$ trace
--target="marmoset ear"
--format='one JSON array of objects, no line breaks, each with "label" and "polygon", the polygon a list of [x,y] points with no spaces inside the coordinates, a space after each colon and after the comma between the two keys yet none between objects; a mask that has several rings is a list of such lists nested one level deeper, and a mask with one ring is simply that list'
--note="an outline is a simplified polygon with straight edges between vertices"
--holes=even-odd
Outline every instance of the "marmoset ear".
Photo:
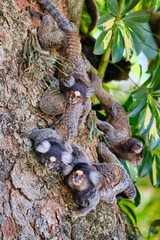
[{"label": "marmoset ear", "polygon": [[91,171],[89,176],[90,180],[93,184],[94,186],[98,186],[100,182],[101,178],[101,176],[99,172],[97,171]]},{"label": "marmoset ear", "polygon": [[44,153],[48,152],[51,146],[50,142],[46,140],[43,141],[38,145],[35,147],[35,149],[37,152]]}]

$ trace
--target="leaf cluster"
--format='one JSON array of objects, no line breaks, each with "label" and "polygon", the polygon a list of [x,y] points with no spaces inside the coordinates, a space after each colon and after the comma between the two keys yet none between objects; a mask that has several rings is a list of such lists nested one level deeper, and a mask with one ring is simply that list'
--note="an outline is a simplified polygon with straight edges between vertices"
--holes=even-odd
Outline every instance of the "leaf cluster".
[{"label": "leaf cluster", "polygon": [[149,21],[150,16],[149,12],[145,10],[141,10],[134,12],[130,12],[137,4],[140,0],[131,0],[127,6],[123,10],[123,4],[120,5],[121,1],[113,0],[108,0],[107,3],[109,12],[104,15],[99,19],[97,27],[101,32],[99,36],[96,41],[94,49],[94,53],[98,55],[98,54],[102,54],[106,52],[110,47],[112,52],[112,62],[116,62],[120,61],[125,51],[126,60],[130,59],[132,55],[134,49],[138,55],[141,50],[141,42],[145,42],[146,38],[146,33],[141,24],[145,23]]},{"label": "leaf cluster", "polygon": [[160,101],[159,103],[160,97],[160,83],[159,79],[160,73],[160,55],[158,54],[153,62],[151,67],[148,69],[147,73],[150,73],[150,76],[146,82],[140,87],[131,93],[130,100],[131,103],[128,109],[128,115],[130,118],[132,129],[134,129],[134,133],[140,135],[145,143],[144,152],[144,156],[142,164],[140,167],[138,167],[140,177],[143,177],[149,173],[153,186],[160,187],[160,173],[159,175],[160,167],[159,151],[160,147]]}]

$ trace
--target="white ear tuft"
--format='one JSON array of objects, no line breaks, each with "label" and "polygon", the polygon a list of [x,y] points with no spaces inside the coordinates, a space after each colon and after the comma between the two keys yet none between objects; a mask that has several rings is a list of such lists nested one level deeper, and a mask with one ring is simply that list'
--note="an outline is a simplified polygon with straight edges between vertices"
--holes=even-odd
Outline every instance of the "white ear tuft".
[{"label": "white ear tuft", "polygon": [[37,152],[44,153],[48,152],[51,146],[52,145],[48,142],[50,141],[45,140],[43,141],[37,146],[36,147],[35,149]]},{"label": "white ear tuft", "polygon": [[79,175],[82,175],[83,173],[83,171],[82,170],[78,170],[75,172]]},{"label": "white ear tuft", "polygon": [[64,176],[68,175],[68,173],[69,175],[72,170],[74,168],[70,165],[65,165],[65,167],[64,167],[62,172]]},{"label": "white ear tuft", "polygon": [[69,79],[63,80],[63,85],[68,88],[72,87],[75,83],[75,78],[72,76],[71,75]]},{"label": "white ear tuft", "polygon": [[65,151],[61,153],[63,154],[62,155],[61,159],[63,163],[68,164],[72,162],[72,156],[69,152]]},{"label": "white ear tuft", "polygon": [[142,151],[142,147],[138,148],[140,149],[134,149],[134,152],[138,154],[139,153]]},{"label": "white ear tuft", "polygon": [[92,183],[96,186],[100,183],[100,174],[99,173],[95,171],[91,171],[90,174],[90,179]]}]

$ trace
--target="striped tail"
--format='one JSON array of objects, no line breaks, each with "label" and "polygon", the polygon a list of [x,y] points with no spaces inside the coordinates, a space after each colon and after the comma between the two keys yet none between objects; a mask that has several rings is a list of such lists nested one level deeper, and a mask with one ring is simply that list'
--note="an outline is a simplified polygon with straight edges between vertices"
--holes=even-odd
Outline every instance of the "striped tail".
[{"label": "striped tail", "polygon": [[72,27],[64,15],[57,7],[52,4],[50,0],[37,0],[39,4],[41,4],[53,17],[56,21],[60,29],[64,30],[65,31],[73,32],[73,28]]}]

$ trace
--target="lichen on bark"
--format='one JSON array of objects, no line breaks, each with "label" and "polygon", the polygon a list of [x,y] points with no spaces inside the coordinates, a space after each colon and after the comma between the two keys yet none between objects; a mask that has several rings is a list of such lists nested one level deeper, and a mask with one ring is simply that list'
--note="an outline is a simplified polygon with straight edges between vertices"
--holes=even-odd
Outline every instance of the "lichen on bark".
[{"label": "lichen on bark", "polygon": [[[0,239],[6,240],[17,239],[21,240],[28,239],[32,240],[47,239],[75,240],[110,239],[126,239],[126,219],[124,215],[118,208],[116,204],[111,205],[101,202],[97,205],[96,209],[91,211],[86,217],[82,217],[73,222],[71,220],[71,211],[74,210],[75,204],[71,194],[63,182],[61,175],[54,170],[48,170],[41,166],[36,157],[32,149],[32,143],[19,133],[21,128],[32,129],[38,126],[47,127],[52,119],[41,112],[39,108],[39,101],[46,87],[39,78],[31,73],[22,71],[22,56],[24,43],[28,35],[28,30],[32,22],[30,15],[26,8],[30,3],[26,0],[4,0],[0,5],[2,13],[0,17],[0,108],[0,125],[1,129],[0,134],[0,202]],[[67,0],[63,2],[65,9],[68,5],[68,16],[79,25],[83,1]],[[89,142],[87,133],[84,133],[80,139],[77,138],[77,142],[82,145],[87,154],[91,155],[96,146],[96,141]],[[62,11],[64,6],[61,6]]]}]

